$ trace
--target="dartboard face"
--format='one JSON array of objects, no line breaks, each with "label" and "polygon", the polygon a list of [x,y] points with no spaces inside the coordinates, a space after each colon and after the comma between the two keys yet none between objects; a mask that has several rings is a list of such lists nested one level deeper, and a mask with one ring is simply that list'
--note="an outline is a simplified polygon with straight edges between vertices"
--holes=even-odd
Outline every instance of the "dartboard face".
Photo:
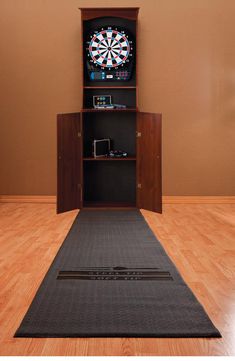
[{"label": "dartboard face", "polygon": [[122,67],[126,65],[132,60],[133,56],[133,42],[130,35],[125,31],[115,27],[107,26],[109,27],[102,28],[90,34],[90,38],[87,43],[88,47],[86,48],[87,52],[88,60],[96,66],[102,69],[112,69]]}]

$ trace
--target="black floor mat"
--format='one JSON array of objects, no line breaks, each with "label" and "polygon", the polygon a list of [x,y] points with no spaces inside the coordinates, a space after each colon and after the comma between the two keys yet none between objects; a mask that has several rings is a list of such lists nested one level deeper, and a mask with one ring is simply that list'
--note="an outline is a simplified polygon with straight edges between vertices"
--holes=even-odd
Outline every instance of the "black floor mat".
[{"label": "black floor mat", "polygon": [[184,281],[138,210],[123,211],[119,210],[110,211],[98,210],[81,210],[42,283],[31,305],[14,337],[191,337],[221,337],[219,331],[215,328],[202,307]]}]

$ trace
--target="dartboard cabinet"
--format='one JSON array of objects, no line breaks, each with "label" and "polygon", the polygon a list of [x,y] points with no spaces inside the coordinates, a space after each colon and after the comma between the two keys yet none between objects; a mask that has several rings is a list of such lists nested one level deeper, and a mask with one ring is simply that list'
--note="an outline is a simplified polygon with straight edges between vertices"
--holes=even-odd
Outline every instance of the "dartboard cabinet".
[{"label": "dartboard cabinet", "polygon": [[[74,209],[89,208],[141,208],[157,212],[162,212],[161,159],[161,114],[144,112],[139,111],[137,102],[138,88],[138,61],[137,22],[139,8],[81,8],[82,38],[83,101],[83,107],[79,113],[57,114],[57,152],[58,156],[57,165],[57,212],[60,213]],[[94,147],[95,141],[101,147],[99,155],[94,155]],[[102,148],[106,147],[106,153],[102,154]],[[113,152],[109,153],[111,144]],[[104,143],[108,139],[109,143]]]}]

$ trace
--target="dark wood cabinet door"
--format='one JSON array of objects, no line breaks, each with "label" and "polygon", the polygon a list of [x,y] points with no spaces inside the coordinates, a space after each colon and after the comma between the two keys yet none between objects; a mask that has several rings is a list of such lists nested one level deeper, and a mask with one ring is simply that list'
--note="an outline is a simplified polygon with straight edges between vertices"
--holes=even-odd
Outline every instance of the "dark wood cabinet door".
[{"label": "dark wood cabinet door", "polygon": [[161,170],[161,114],[157,114],[141,112],[137,112],[137,117],[137,207],[140,208],[161,213],[162,211],[162,193]]},{"label": "dark wood cabinet door", "polygon": [[81,208],[82,202],[82,173],[81,140],[82,142],[81,133],[81,124],[80,113],[71,113],[69,114],[58,114],[57,117],[57,190],[57,213],[60,213],[74,209]]}]

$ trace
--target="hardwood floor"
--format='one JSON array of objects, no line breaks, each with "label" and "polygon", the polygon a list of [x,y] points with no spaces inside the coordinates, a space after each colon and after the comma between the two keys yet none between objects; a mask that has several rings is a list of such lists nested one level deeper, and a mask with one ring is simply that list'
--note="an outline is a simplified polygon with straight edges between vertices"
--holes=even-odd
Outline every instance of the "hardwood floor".
[{"label": "hardwood floor", "polygon": [[223,339],[183,339],[106,338],[56,339],[14,339],[13,335],[19,325],[41,282],[66,235],[77,213],[74,211],[59,215],[55,215],[55,206],[51,204],[27,204],[1,203],[0,209],[0,355],[43,355],[62,356],[66,355],[97,356],[113,355],[120,356],[134,355],[138,356],[145,355],[151,356],[162,355],[235,355],[235,204],[165,204],[162,215],[143,211],[144,216],[169,255],[176,265],[184,279],[206,310],[214,323],[222,333]]}]

